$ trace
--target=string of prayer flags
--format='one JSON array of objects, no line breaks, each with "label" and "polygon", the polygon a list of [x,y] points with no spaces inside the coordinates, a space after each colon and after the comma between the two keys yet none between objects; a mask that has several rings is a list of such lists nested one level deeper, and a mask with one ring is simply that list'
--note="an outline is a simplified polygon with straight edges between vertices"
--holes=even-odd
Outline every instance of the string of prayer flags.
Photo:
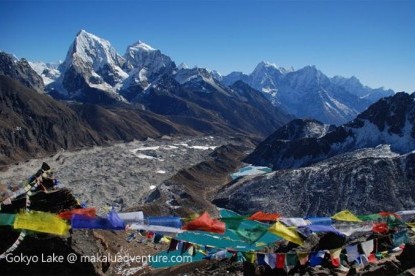
[{"label": "string of prayer flags", "polygon": [[186,224],[183,228],[185,230],[197,230],[211,232],[218,233],[222,233],[222,235],[225,231],[225,223],[215,219],[212,219],[208,213],[204,212],[203,214],[191,221]]},{"label": "string of prayer flags", "polygon": [[330,218],[341,221],[356,222],[361,222],[361,220],[351,212],[348,210],[344,210],[342,211],[337,213]]},{"label": "string of prayer flags", "polygon": [[15,218],[13,227],[16,229],[24,229],[39,232],[53,234],[61,236],[67,235],[69,230],[69,226],[66,221],[62,219],[55,214],[37,211],[32,211],[30,212],[18,213]]},{"label": "string of prayer flags", "polygon": [[285,226],[281,223],[279,221],[275,223],[267,230],[272,233],[284,239],[292,242],[299,245],[303,245],[304,241],[303,240],[296,231]]}]

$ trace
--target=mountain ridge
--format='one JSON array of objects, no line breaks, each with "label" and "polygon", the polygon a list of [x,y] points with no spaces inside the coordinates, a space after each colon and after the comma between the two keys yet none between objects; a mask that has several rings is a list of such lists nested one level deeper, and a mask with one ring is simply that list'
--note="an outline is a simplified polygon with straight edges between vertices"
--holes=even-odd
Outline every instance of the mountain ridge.
[{"label": "mountain ridge", "polygon": [[[210,83],[219,87],[221,85],[228,87],[240,80],[260,91],[279,109],[296,117],[303,118],[314,118],[325,123],[340,125],[352,119],[379,98],[393,94],[393,90],[372,89],[362,85],[357,79],[353,78],[348,79],[339,77],[329,78],[314,66],[307,66],[298,70],[291,68],[283,68],[268,62],[260,62],[251,74],[247,75],[239,72],[233,72],[223,77],[216,71],[209,71],[202,68],[187,68],[177,67],[171,58],[160,51],[141,41],[132,44],[127,47],[126,53],[122,56],[118,54],[108,41],[82,30],[78,34],[68,52],[66,60],[60,66],[61,76],[56,80],[49,83],[51,79],[45,77],[45,82],[48,81],[47,90],[55,97],[63,96],[72,99],[94,103],[101,101],[108,103],[119,101],[130,103],[138,101],[148,88],[157,83],[161,76],[166,75],[174,77],[180,84],[184,84],[186,74],[199,69],[199,74],[193,74],[197,78],[210,79]],[[79,52],[80,58],[73,59],[73,54]],[[104,96],[96,96],[102,89]],[[92,95],[89,101],[88,92]],[[84,52],[80,46],[86,47]],[[80,62],[85,59],[89,62]],[[204,90],[203,85],[200,90]]]}]

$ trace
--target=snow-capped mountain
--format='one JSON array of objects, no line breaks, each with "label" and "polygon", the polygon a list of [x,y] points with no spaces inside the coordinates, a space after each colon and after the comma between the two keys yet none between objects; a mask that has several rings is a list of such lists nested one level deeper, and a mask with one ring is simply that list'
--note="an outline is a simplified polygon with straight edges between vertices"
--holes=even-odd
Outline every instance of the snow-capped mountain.
[{"label": "snow-capped mountain", "polygon": [[393,95],[393,90],[373,89],[361,85],[360,81],[355,82],[353,78],[349,81],[344,80],[337,77],[330,79],[314,66],[307,66],[296,71],[292,68],[286,69],[267,62],[260,62],[251,74],[247,75],[240,72],[233,72],[226,76],[221,76],[220,81],[226,85],[230,85],[236,81],[241,80],[258,90],[264,92],[274,105],[299,118],[314,118],[325,123],[336,124],[340,124],[348,121],[354,118],[357,114],[366,109],[369,105],[382,97]]},{"label": "snow-capped mountain", "polygon": [[29,64],[32,68],[38,75],[42,77],[44,84],[47,85],[53,82],[58,79],[60,75],[60,70],[59,72],[58,68],[60,64],[51,63],[37,62],[29,62]]},{"label": "snow-capped mountain", "polygon": [[332,83],[339,86],[343,88],[348,92],[361,98],[365,98],[370,100],[374,102],[381,97],[385,97],[393,95],[394,91],[390,89],[386,89],[382,88],[373,89],[367,86],[365,86],[354,76],[347,78],[340,76],[336,76],[331,79]]},{"label": "snow-capped mountain", "polygon": [[284,112],[300,118],[313,118],[325,123],[340,124],[351,120],[359,113],[364,110],[376,99],[394,91],[374,90],[364,86],[354,79],[348,80],[343,80],[338,77],[330,79],[314,66],[307,66],[298,70],[291,68],[286,69],[267,62],[260,62],[251,74],[247,75],[236,71],[224,77],[216,71],[197,67],[189,69],[184,66],[177,67],[171,58],[146,43],[139,41],[129,46],[123,56],[119,55],[108,41],[88,32],[81,30],[77,35],[68,52],[66,58],[57,70],[40,64],[32,64],[47,84],[46,90],[53,96],[60,98],[92,103],[103,103],[110,104],[118,102],[135,103],[140,102],[144,95],[160,82],[163,76],[168,76],[175,79],[183,88],[204,93],[221,93],[232,97],[231,89],[226,89],[237,81],[243,81],[264,94],[273,105]]},{"label": "snow-capped mountain", "polygon": [[283,139],[279,139],[278,134],[279,130],[257,146],[254,152],[247,157],[246,162],[258,165],[264,165],[273,167],[274,169],[297,168],[309,165],[336,155],[362,148],[373,147],[382,144],[389,144],[392,151],[400,153],[406,153],[415,150],[415,95],[411,95],[402,92],[386,98],[383,98],[371,106],[365,111],[357,116],[353,121],[333,129],[323,136],[319,137],[310,137],[306,138],[302,137],[290,140]]},{"label": "snow-capped mountain", "polygon": [[120,93],[129,100],[133,100],[154,81],[160,76],[164,74],[172,74],[176,67],[175,63],[166,55],[162,54],[160,50],[156,50],[147,44],[141,41],[139,41],[127,47],[126,53],[124,55],[126,62],[124,66],[125,71],[129,74],[128,78],[123,83]]},{"label": "snow-capped mountain", "polygon": [[125,59],[118,54],[108,41],[85,31],[81,30],[70,47],[65,60],[58,68],[61,73],[60,77],[54,82],[49,85],[49,89],[55,93],[57,93],[66,98],[72,99],[76,99],[94,102],[98,98],[112,99],[116,101],[124,101],[123,97],[117,93],[117,85],[122,81],[128,77],[128,74],[121,69],[125,63]]}]

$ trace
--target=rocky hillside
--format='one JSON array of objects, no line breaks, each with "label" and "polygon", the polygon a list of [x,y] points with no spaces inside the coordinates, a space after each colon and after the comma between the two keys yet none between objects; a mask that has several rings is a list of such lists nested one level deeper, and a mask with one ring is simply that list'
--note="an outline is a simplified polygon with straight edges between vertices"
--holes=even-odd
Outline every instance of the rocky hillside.
[{"label": "rocky hillside", "polygon": [[224,185],[230,181],[230,173],[234,171],[242,164],[240,160],[244,157],[244,152],[247,148],[241,145],[238,146],[230,144],[218,148],[204,161],[191,167],[178,171],[175,175],[165,181],[150,194],[147,199],[145,208],[152,211],[156,210],[162,213],[175,213],[184,216],[197,212],[207,211],[212,214],[217,214],[217,209],[211,202],[218,190]]},{"label": "rocky hillside", "polygon": [[299,217],[312,216],[326,216],[345,209],[362,214],[383,211],[409,210],[415,208],[415,152],[401,155],[391,152],[389,146],[380,146],[374,149],[363,149],[340,155],[313,165],[297,169],[279,170],[265,175],[253,177],[245,177],[229,184],[220,191],[213,202],[220,207],[227,208],[241,212],[252,213],[258,210],[281,213],[287,216]]},{"label": "rocky hillside", "polygon": [[[415,149],[415,96],[404,93],[398,93],[393,96],[382,99],[372,105],[365,111],[357,116],[355,120],[336,128],[333,128],[324,135],[320,137],[296,137],[286,140],[290,137],[281,137],[280,133],[284,131],[284,129],[279,130],[263,142],[259,144],[253,153],[249,155],[245,161],[257,165],[271,166],[275,169],[296,168],[306,166],[333,156],[361,148],[374,147],[381,144],[389,144],[393,152],[406,153]],[[309,126],[309,130],[315,127]]]},{"label": "rocky hillside", "polygon": [[69,149],[84,146],[90,146],[103,143],[104,141],[96,132],[92,130],[84,123],[80,119],[74,111],[64,104],[57,102],[51,98],[26,87],[16,81],[4,76],[0,76],[0,165],[8,164],[16,160],[23,160],[62,149]]},{"label": "rocky hillside", "polygon": [[44,93],[44,83],[42,79],[32,68],[26,59],[19,60],[13,56],[8,54],[4,52],[0,52],[0,75],[7,76],[13,79],[17,80],[25,86],[33,89],[39,92]]},{"label": "rocky hillside", "polygon": [[196,135],[200,133],[185,126],[171,122],[168,118],[131,107],[127,108],[119,107],[104,107],[95,105],[79,104],[68,104],[59,102],[44,94],[40,94],[5,76],[0,76],[0,165],[4,166],[13,162],[42,156],[63,149],[74,149],[87,146],[102,145],[112,141],[127,141],[149,137],[158,137],[164,134],[179,134]]}]

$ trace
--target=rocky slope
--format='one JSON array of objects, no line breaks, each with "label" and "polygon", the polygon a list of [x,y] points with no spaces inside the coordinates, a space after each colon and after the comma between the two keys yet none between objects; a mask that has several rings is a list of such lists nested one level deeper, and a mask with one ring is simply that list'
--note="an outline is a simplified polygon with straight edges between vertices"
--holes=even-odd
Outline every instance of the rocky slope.
[{"label": "rocky slope", "polygon": [[272,166],[275,169],[296,168],[306,166],[325,159],[335,155],[355,150],[361,148],[374,147],[380,144],[390,144],[392,150],[401,153],[406,153],[415,149],[415,96],[404,93],[398,93],[391,97],[384,98],[372,105],[365,111],[358,115],[356,119],[348,123],[333,129],[320,137],[300,137],[297,139],[286,140],[287,137],[280,138],[278,133],[284,130],[279,130],[273,135],[258,145],[254,152],[247,157],[246,162],[258,165]]},{"label": "rocky slope", "polygon": [[146,201],[146,207],[150,210],[158,210],[161,214],[166,213],[173,213],[185,216],[197,212],[207,211],[211,214],[217,214],[217,208],[210,203],[218,190],[224,185],[230,181],[230,173],[234,171],[242,164],[241,160],[247,148],[243,144],[239,145],[230,144],[219,147],[213,152],[203,161],[195,165],[179,171],[174,175],[159,186],[149,195]]},{"label": "rocky slope", "polygon": [[173,122],[163,116],[131,107],[105,107],[96,105],[80,104],[73,103],[69,105],[65,103],[59,102],[44,94],[40,94],[5,76],[0,76],[0,163],[2,167],[13,162],[38,157],[64,149],[74,149],[87,146],[104,145],[114,141],[130,141],[134,139],[143,139],[147,137],[158,137],[166,134],[171,135],[178,134],[197,135],[201,133],[190,128]]},{"label": "rocky slope", "polygon": [[415,152],[401,155],[391,152],[388,146],[380,146],[374,149],[364,149],[340,155],[313,165],[297,169],[279,170],[262,176],[246,177],[230,183],[219,192],[213,202],[220,207],[228,208],[241,212],[252,213],[258,210],[265,210],[269,212],[277,212],[289,217],[326,216],[345,209],[361,214],[383,211],[409,210],[415,208]]},{"label": "rocky slope", "polygon": [[[192,70],[176,76],[176,80],[167,76],[163,77],[156,85],[152,85],[143,96],[140,101],[150,110],[155,113],[171,116],[181,122],[190,123],[195,119],[217,124],[227,128],[235,132],[242,132],[248,135],[260,137],[268,135],[272,129],[275,129],[287,122],[291,117],[274,108],[261,93],[242,83],[236,84],[230,88],[223,87],[213,81],[210,75],[206,70],[198,70],[184,69],[182,70]],[[182,84],[177,81],[178,79]]]},{"label": "rocky slope", "polygon": [[58,150],[62,148],[66,149],[103,143],[103,139],[95,132],[86,126],[79,118],[75,112],[64,104],[60,103],[45,95],[39,94],[35,91],[24,86],[18,82],[7,77],[0,76],[0,164],[5,165],[17,160],[22,160],[34,157]]},{"label": "rocky slope", "polygon": [[4,52],[0,52],[0,75],[7,76],[13,79],[17,80],[25,86],[33,89],[41,93],[45,92],[44,91],[44,83],[42,79],[32,68],[26,59],[19,60],[13,56],[8,54]]}]

